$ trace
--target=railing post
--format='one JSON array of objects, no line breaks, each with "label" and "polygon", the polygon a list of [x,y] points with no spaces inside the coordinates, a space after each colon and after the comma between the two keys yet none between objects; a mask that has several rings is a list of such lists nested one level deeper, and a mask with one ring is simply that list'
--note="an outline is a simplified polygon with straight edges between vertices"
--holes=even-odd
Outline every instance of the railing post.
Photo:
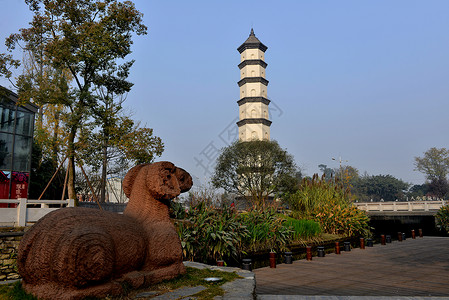
[{"label": "railing post", "polygon": [[395,211],[397,211],[396,202],[393,202],[393,211],[397,212]]},{"label": "railing post", "polygon": [[75,200],[73,199],[68,199],[68,207],[74,207],[75,205]]},{"label": "railing post", "polygon": [[19,227],[23,227],[26,226],[27,207],[27,199],[25,198],[19,198],[18,200],[20,201],[17,208],[17,222]]},{"label": "railing post", "polygon": [[413,211],[413,210],[412,206],[410,202],[408,202],[408,211]]},{"label": "railing post", "polygon": [[429,211],[429,209],[428,202],[425,201],[424,203],[425,207],[425,211]]}]

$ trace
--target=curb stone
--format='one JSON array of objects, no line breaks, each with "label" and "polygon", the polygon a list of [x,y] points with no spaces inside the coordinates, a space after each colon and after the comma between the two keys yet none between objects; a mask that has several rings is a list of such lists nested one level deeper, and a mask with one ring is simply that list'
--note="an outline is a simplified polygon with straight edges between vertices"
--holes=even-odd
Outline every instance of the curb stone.
[{"label": "curb stone", "polygon": [[17,282],[17,281],[21,281],[21,279],[11,279],[13,280],[8,280],[0,281],[0,285],[5,285]]},{"label": "curb stone", "polygon": [[166,300],[184,299],[190,296],[200,292],[206,289],[206,287],[202,286],[198,286],[194,287],[188,287],[177,289],[171,292],[166,293],[162,295],[155,297],[151,299]]},{"label": "curb stone", "polygon": [[436,297],[416,296],[418,297],[410,296],[327,296],[297,295],[261,295],[257,297],[257,300],[449,300],[449,297]]}]

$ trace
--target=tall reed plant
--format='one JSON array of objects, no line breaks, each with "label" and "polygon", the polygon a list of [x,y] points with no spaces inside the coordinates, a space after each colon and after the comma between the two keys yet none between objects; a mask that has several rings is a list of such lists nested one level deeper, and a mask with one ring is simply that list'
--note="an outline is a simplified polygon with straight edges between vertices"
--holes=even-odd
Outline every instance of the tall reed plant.
[{"label": "tall reed plant", "polygon": [[345,187],[336,180],[325,181],[324,176],[320,178],[316,173],[312,179],[303,179],[299,187],[298,191],[285,197],[286,202],[293,211],[292,216],[299,219],[304,218],[314,220],[320,223],[322,230],[327,233],[336,234],[341,234],[349,236],[361,235],[365,236],[369,235],[370,228],[368,224],[369,220],[365,212],[359,210],[352,205],[352,196],[349,188]]},{"label": "tall reed plant", "polygon": [[318,207],[322,205],[337,202],[343,205],[351,203],[351,197],[350,190],[344,187],[335,180],[326,181],[324,175],[321,178],[315,173],[311,179],[305,177],[301,182],[298,190],[292,194],[287,194],[284,198],[291,209],[304,215],[304,216],[308,216]]},{"label": "tall reed plant", "polygon": [[290,242],[290,238],[293,232],[289,227],[284,225],[285,219],[277,214],[275,208],[266,208],[262,209],[256,209],[240,214],[239,218],[242,223],[248,230],[248,235],[244,240],[244,247],[246,251],[257,251],[270,249],[272,251],[282,251],[286,249],[286,245]]}]

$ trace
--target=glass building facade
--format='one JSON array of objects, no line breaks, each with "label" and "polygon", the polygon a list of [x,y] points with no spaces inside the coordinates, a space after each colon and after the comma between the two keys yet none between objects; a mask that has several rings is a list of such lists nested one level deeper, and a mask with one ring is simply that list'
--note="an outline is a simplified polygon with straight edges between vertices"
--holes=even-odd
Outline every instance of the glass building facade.
[{"label": "glass building facade", "polygon": [[29,177],[31,166],[31,153],[33,141],[34,123],[34,118],[37,111],[38,107],[33,104],[28,104],[21,106],[17,106],[17,95],[9,91],[0,93],[0,199],[28,198],[28,189]]}]

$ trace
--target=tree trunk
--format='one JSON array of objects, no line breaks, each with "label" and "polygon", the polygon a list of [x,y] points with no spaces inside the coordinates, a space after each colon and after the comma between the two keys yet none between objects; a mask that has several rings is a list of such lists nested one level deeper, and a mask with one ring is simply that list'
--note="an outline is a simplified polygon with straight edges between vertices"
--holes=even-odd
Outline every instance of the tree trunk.
[{"label": "tree trunk", "polygon": [[55,124],[52,141],[52,163],[55,171],[58,166],[58,145],[58,141],[59,121],[59,114],[57,111],[55,114]]},{"label": "tree trunk", "polygon": [[103,145],[102,162],[102,169],[100,187],[101,190],[100,195],[100,202],[105,202],[106,198],[106,190],[107,170],[107,148],[106,143],[105,141]]},{"label": "tree trunk", "polygon": [[77,200],[75,189],[75,159],[74,142],[76,129],[72,129],[70,133],[69,132],[68,143],[68,167],[69,171],[68,178],[68,195],[69,199],[73,199]]}]

